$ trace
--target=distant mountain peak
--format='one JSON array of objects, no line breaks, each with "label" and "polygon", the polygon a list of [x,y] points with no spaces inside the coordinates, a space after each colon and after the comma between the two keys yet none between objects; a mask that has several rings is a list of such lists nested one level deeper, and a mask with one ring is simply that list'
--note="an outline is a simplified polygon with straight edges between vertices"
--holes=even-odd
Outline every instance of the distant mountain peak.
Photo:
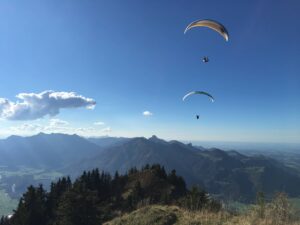
[{"label": "distant mountain peak", "polygon": [[154,141],[158,141],[158,140],[162,141],[163,139],[158,138],[156,135],[152,135],[148,140]]},{"label": "distant mountain peak", "polygon": [[7,137],[7,139],[12,138],[18,138],[22,136],[14,135],[9,135],[11,136]]},{"label": "distant mountain peak", "polygon": [[[16,135],[12,135],[8,137],[7,136],[6,140],[10,140],[11,141],[22,138],[21,136]],[[5,140],[5,139],[4,138],[4,140]]]},{"label": "distant mountain peak", "polygon": [[148,140],[152,142],[159,143],[165,143],[163,144],[168,143],[164,140],[159,138],[155,135],[152,135]]},{"label": "distant mountain peak", "polygon": [[[78,161],[85,157],[91,157],[101,152],[102,148],[77,135],[73,135],[57,133],[53,133],[49,134],[45,133],[40,133],[29,137],[15,136],[11,136],[6,139],[0,141],[0,165],[16,166],[21,165],[34,167],[51,168],[56,168],[61,167],[69,163],[73,163],[74,161]],[[13,161],[9,159],[14,159]]]},{"label": "distant mountain peak", "polygon": [[41,132],[35,135],[30,136],[33,137],[74,137],[82,139],[82,137],[76,134],[72,134],[58,133],[47,133]]},{"label": "distant mountain peak", "polygon": [[159,138],[155,135],[153,135],[148,139],[157,139]]}]

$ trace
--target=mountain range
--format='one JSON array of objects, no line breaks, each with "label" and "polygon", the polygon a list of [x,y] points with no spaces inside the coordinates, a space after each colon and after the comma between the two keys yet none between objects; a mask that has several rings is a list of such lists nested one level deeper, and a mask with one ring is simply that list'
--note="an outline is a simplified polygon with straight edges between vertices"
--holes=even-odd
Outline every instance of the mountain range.
[{"label": "mountain range", "polygon": [[88,170],[96,168],[112,173],[116,171],[124,173],[132,167],[140,168],[147,164],[159,163],[164,166],[167,171],[176,169],[177,173],[185,178],[188,186],[197,185],[203,187],[212,194],[221,198],[231,199],[243,201],[250,201],[254,199],[258,191],[262,191],[271,196],[273,194],[278,191],[284,191],[293,197],[300,196],[300,178],[299,173],[295,170],[274,159],[264,156],[247,156],[235,151],[225,151],[215,148],[207,149],[189,144],[185,144],[178,141],[166,141],[154,136],[148,139],[143,137],[131,138],[114,138],[110,137],[94,138],[87,139],[76,135],[56,134],[45,134],[41,133],[31,137],[26,137],[12,136],[4,140],[0,140],[0,166],[25,166],[45,168],[59,171],[66,175],[70,175],[74,177],[82,173],[83,170]]},{"label": "mountain range", "polygon": [[101,147],[81,137],[76,135],[54,134],[48,134],[40,133],[31,137],[12,136],[0,141],[0,165],[12,167],[19,166],[27,166],[27,167],[48,169],[59,168],[85,157],[90,157],[100,152],[101,151]]}]

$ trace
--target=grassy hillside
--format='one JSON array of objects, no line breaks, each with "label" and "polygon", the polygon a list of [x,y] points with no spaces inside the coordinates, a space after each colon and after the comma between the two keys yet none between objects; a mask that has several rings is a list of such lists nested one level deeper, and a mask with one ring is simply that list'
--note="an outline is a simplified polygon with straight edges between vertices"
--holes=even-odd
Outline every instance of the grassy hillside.
[{"label": "grassy hillside", "polygon": [[258,213],[258,208],[254,207],[245,213],[239,215],[235,215],[222,211],[217,213],[205,211],[191,211],[175,206],[152,205],[141,208],[130,213],[114,219],[104,224],[107,225],[153,225],[151,224],[160,225],[235,225],[288,225],[300,225],[300,221],[295,218],[296,214],[289,214],[285,217],[283,213],[284,209],[275,209],[271,207],[275,205],[269,205],[266,209],[266,215],[261,219]]},{"label": "grassy hillside", "polygon": [[174,224],[178,225],[201,224],[220,224],[220,222],[228,220],[228,215],[221,213],[212,213],[196,212],[198,213],[188,211],[183,209],[176,206],[171,206],[154,205],[150,206],[147,206],[143,208],[137,210],[131,213],[115,219],[109,222],[105,223],[105,225],[148,225],[152,224],[161,225],[169,225]]}]

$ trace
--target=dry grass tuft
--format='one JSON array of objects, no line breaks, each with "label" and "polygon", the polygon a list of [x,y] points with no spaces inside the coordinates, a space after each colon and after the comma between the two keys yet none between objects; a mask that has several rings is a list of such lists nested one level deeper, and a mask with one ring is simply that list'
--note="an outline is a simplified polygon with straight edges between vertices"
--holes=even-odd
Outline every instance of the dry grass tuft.
[{"label": "dry grass tuft", "polygon": [[255,205],[245,213],[237,215],[233,215],[225,211],[213,212],[207,210],[193,211],[181,208],[176,206],[148,205],[128,214],[124,215],[106,223],[106,225],[180,225],[300,225],[299,217],[296,214],[289,202],[286,195],[280,192],[271,203],[260,205]]}]

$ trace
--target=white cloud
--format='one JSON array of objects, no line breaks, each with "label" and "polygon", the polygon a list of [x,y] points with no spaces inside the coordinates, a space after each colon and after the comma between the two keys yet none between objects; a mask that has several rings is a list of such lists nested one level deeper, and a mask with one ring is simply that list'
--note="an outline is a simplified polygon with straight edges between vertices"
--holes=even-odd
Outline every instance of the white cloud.
[{"label": "white cloud", "polygon": [[60,109],[71,108],[77,108],[84,107],[88,109],[93,109],[96,104],[95,100],[79,95],[74,92],[56,92],[50,90],[39,93],[21,93],[16,96],[22,102],[12,102],[4,98],[0,98],[0,117],[9,120],[34,120],[40,118],[42,118],[47,115],[52,116],[59,115]]},{"label": "white cloud", "polygon": [[153,115],[153,113],[149,111],[145,111],[144,110],[143,115],[148,117]]},{"label": "white cloud", "polygon": [[59,119],[54,118],[56,119],[51,119],[49,120],[49,124],[46,126],[42,127],[42,130],[41,131],[58,132],[64,132],[70,130],[70,127],[67,126],[69,126],[69,122]]},{"label": "white cloud", "polygon": [[66,121],[58,119],[50,119],[49,126],[54,127],[62,126],[66,126],[70,124]]},{"label": "white cloud", "polygon": [[94,132],[96,131],[96,129],[92,127],[82,127],[78,128],[74,128],[75,132],[78,133],[78,132],[82,134]]},{"label": "white cloud", "polygon": [[28,134],[40,132],[62,132],[71,131],[72,129],[67,121],[65,121],[58,119],[50,119],[48,124],[40,125],[42,124],[30,123],[24,123],[18,126],[13,126],[9,128],[12,131],[16,134]]},{"label": "white cloud", "polygon": [[[90,137],[91,136],[101,136],[108,133],[112,132],[112,129],[110,127],[106,127],[102,129],[98,129],[97,127],[89,126],[84,127],[86,126],[81,127],[71,126],[69,122],[60,119],[54,118],[49,120],[48,119],[46,123],[42,121],[41,122],[41,123],[36,122],[36,121],[32,123],[24,123],[17,126],[12,126],[7,129],[5,133],[8,135],[14,134],[15,135],[25,135],[23,136],[33,135],[41,132],[48,133],[57,133],[74,134],[78,134],[78,135]],[[0,129],[0,133],[1,135],[1,131]]]},{"label": "white cloud", "polygon": [[100,121],[99,122],[95,122],[94,125],[98,126],[102,126],[106,124],[105,123]]},{"label": "white cloud", "polygon": [[24,132],[38,132],[42,130],[43,130],[43,126],[42,126],[38,124],[29,124],[25,123],[19,126],[10,127],[10,131],[11,129],[12,131],[17,133]]},{"label": "white cloud", "polygon": [[103,131],[101,132],[108,133],[112,132],[112,129],[109,127],[107,127],[101,130]]}]

